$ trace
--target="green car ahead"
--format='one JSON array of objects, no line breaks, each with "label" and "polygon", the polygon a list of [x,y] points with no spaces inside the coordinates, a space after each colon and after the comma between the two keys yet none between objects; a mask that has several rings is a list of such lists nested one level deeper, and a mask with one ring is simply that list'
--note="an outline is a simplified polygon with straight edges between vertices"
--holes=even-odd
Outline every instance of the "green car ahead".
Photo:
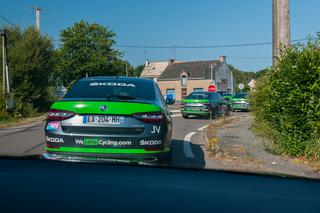
[{"label": "green car ahead", "polygon": [[239,93],[232,97],[232,98],[230,102],[232,112],[233,111],[239,110],[244,111],[249,111],[250,104],[249,103],[248,98],[248,94],[246,93]]},{"label": "green car ahead", "polygon": [[133,160],[136,161],[169,161],[171,153],[172,119],[169,111],[158,87],[153,80],[140,78],[116,77],[90,77],[79,80],[63,98],[63,99],[52,104],[49,113],[45,127],[45,134],[46,148],[48,159],[58,160],[77,159],[81,161],[91,159]]},{"label": "green car ahead", "polygon": [[215,92],[194,92],[190,94],[187,97],[181,101],[181,113],[183,118],[189,118],[190,115],[199,116],[207,116],[211,118],[212,119],[219,117],[221,115],[229,115],[230,111],[229,108],[228,103],[219,93]]},{"label": "green car ahead", "polygon": [[218,92],[224,99],[228,101],[232,99],[233,95],[225,91],[218,91]]}]

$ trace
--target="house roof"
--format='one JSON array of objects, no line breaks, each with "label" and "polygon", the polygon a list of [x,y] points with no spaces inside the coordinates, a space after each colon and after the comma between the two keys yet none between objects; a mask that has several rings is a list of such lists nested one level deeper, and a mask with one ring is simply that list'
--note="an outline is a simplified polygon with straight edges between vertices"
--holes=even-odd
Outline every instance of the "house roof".
[{"label": "house roof", "polygon": [[250,86],[254,86],[256,82],[256,81],[257,80],[253,79],[247,84]]},{"label": "house roof", "polygon": [[167,67],[163,72],[158,79],[158,80],[162,80],[179,79],[181,74],[185,71],[188,75],[189,80],[190,79],[194,78],[195,79],[210,79],[210,65],[213,65],[213,69],[214,71],[218,69],[220,65],[221,62],[218,60],[213,60],[209,61],[203,61],[187,62],[175,63]]},{"label": "house roof", "polygon": [[165,69],[166,69],[169,64],[169,62],[167,61],[163,62],[148,62],[150,63],[146,66],[144,68],[141,74],[141,77],[156,77],[160,76]]}]

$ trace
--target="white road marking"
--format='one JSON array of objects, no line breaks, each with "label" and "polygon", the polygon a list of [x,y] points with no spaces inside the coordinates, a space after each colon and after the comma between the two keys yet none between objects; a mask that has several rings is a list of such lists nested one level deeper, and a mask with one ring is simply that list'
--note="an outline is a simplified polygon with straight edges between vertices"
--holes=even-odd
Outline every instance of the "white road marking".
[{"label": "white road marking", "polygon": [[175,113],[179,112],[179,114],[181,110],[170,110],[170,112]]},{"label": "white road marking", "polygon": [[202,127],[197,129],[199,131],[201,131],[208,127],[208,125],[206,125]]},{"label": "white road marking", "polygon": [[176,115],[171,115],[171,117],[178,117],[182,115],[180,114],[174,114]]},{"label": "white road marking", "polygon": [[[191,143],[192,145],[191,138],[192,136],[198,132],[191,132],[187,134],[184,138],[183,149],[184,153],[187,158],[193,158],[195,157],[193,151],[192,153]],[[199,131],[201,131],[207,127],[209,125],[206,125],[197,129]]]},{"label": "white road marking", "polygon": [[195,157],[192,151],[191,146],[191,137],[195,134],[197,133],[195,132],[191,132],[184,137],[183,149],[184,153],[187,158],[193,158]]}]

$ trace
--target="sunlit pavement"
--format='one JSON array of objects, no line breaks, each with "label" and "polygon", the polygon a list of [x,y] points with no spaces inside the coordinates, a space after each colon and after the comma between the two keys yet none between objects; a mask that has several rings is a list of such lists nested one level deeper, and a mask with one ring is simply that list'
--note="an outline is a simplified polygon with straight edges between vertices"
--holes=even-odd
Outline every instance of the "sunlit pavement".
[{"label": "sunlit pavement", "polygon": [[[265,171],[270,172],[276,171],[280,172],[282,171],[288,174],[315,177],[320,176],[308,168],[295,165],[288,161],[284,160],[278,156],[271,155],[265,151],[263,147],[257,151],[255,147],[262,146],[262,141],[255,141],[255,136],[250,135],[249,129],[252,124],[246,118],[249,114],[245,112],[236,112],[231,115],[240,117],[240,123],[236,124],[231,132],[221,132],[225,138],[239,138],[244,141],[237,141],[240,143],[247,143],[247,149],[253,153],[257,153],[259,159],[264,159],[263,164],[258,165],[256,168],[245,163],[228,159],[216,159],[209,155],[205,148],[205,141],[203,131],[206,127],[212,121],[204,117],[192,117],[188,119],[184,119],[178,111],[172,110],[173,123],[172,148],[172,159],[168,166],[178,167],[215,169],[251,171],[256,171],[261,172]],[[45,153],[44,130],[45,123],[41,122],[14,128],[4,129],[0,130],[0,155],[40,155]],[[230,143],[235,141],[230,140]]]}]

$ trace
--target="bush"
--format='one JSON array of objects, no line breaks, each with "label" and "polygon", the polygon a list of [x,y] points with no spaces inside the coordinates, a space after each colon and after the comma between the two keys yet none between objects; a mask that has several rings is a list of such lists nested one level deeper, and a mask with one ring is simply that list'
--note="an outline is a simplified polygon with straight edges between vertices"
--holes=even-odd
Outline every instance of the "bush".
[{"label": "bush", "polygon": [[306,156],[320,161],[320,35],[319,33],[317,39],[308,41],[307,45],[296,45],[291,48],[284,51],[277,65],[271,68],[258,80],[256,91],[252,93],[250,98],[253,104],[253,110],[255,114],[257,126],[272,138],[277,149],[282,153],[288,154],[292,156]]}]

